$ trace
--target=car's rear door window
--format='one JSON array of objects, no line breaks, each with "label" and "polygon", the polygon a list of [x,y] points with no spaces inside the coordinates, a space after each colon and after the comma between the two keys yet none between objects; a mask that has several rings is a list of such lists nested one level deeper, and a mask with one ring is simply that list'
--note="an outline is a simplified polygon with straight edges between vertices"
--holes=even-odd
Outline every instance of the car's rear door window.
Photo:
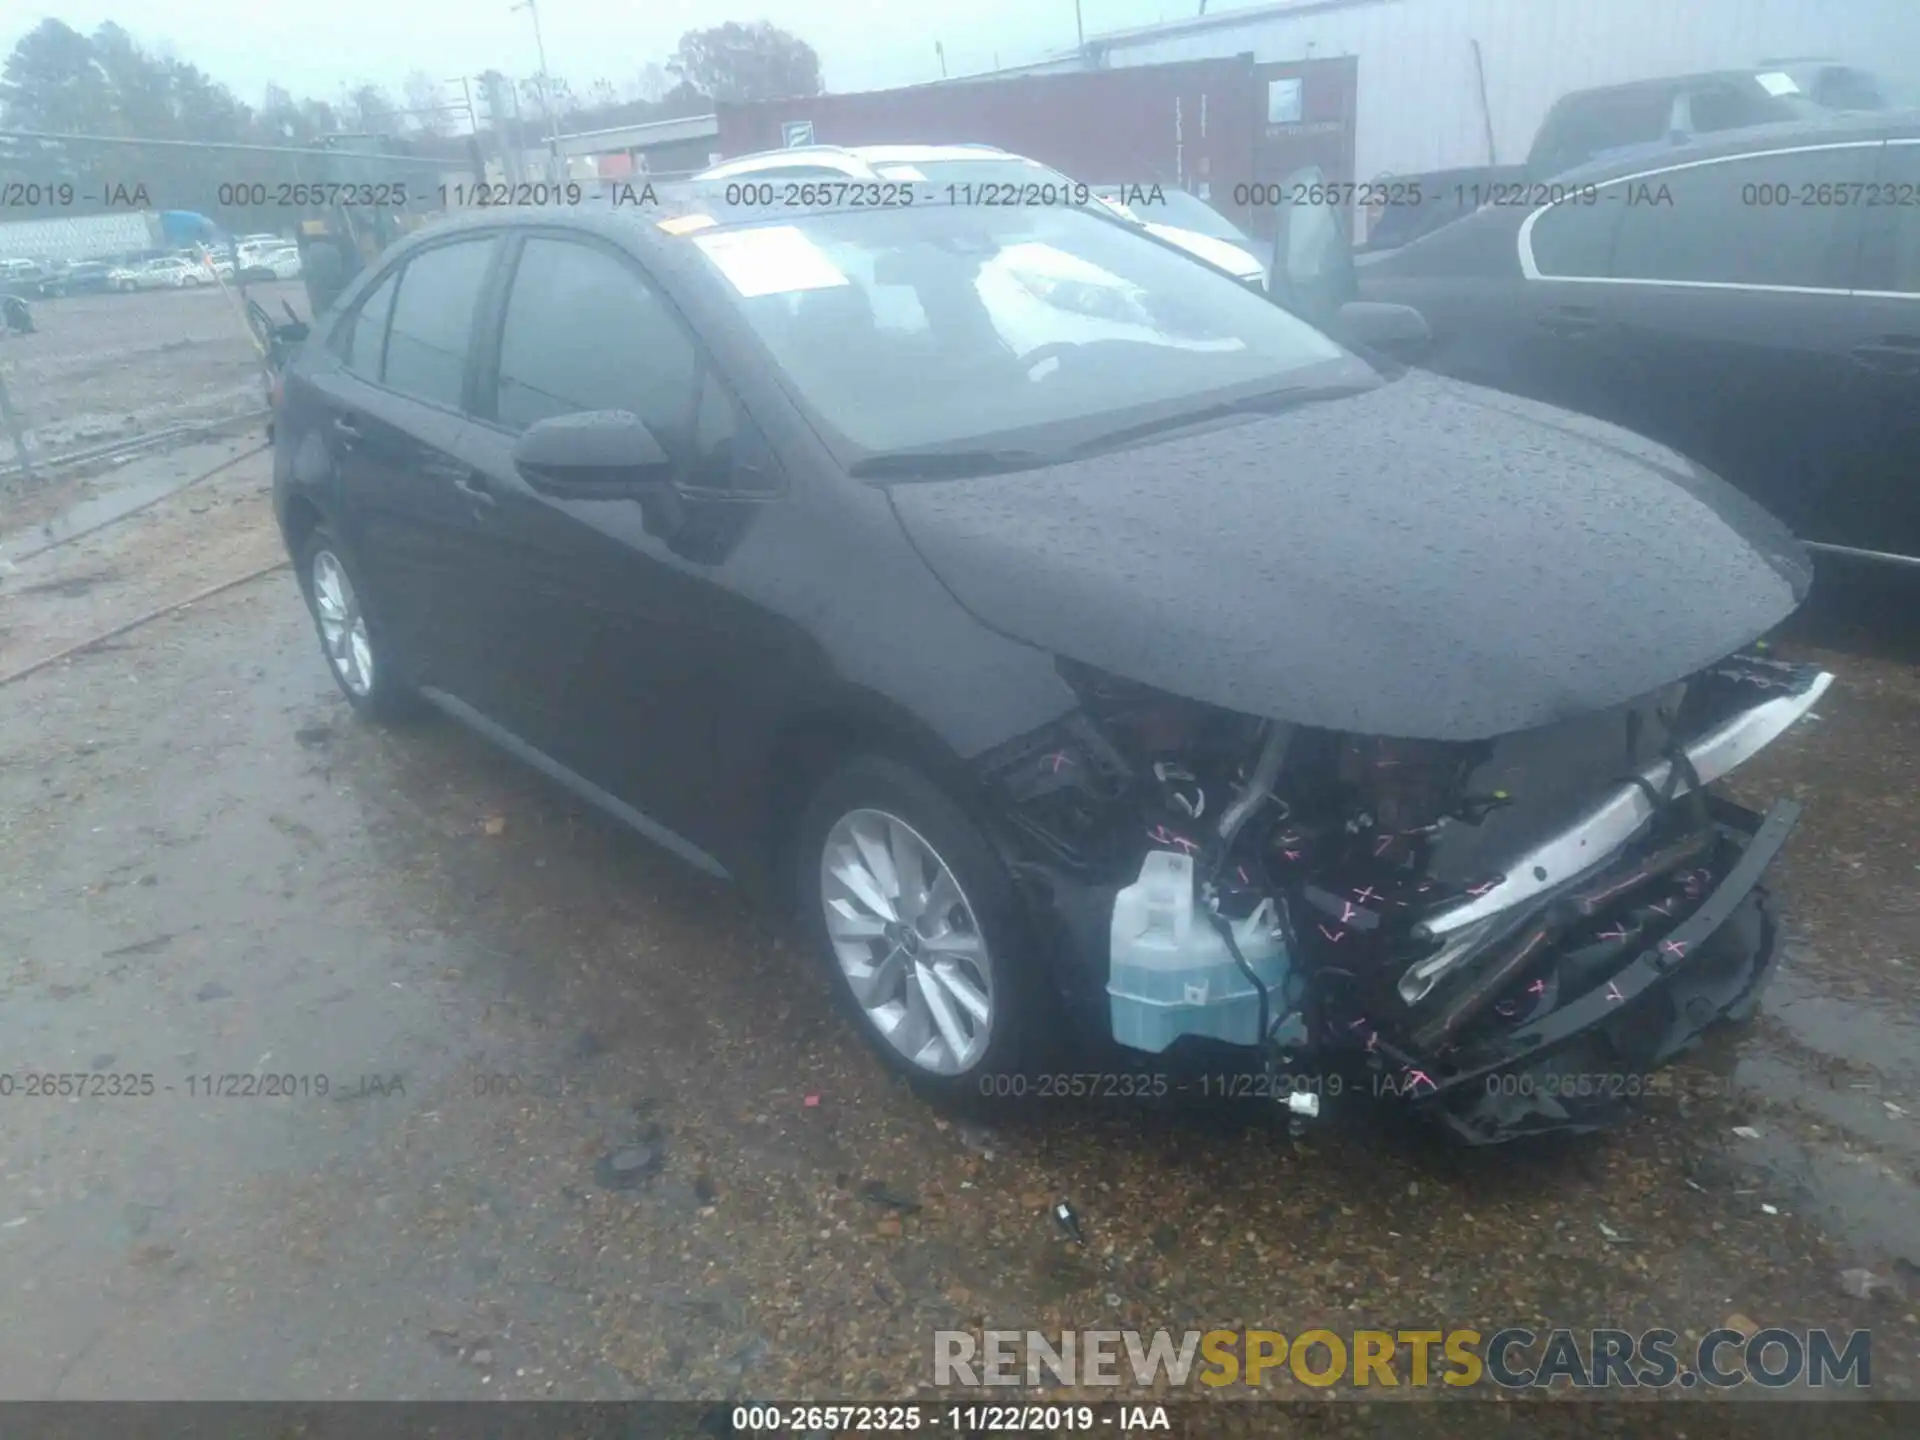
[{"label": "car's rear door window", "polygon": [[1541,211],[1525,233],[1537,271],[1545,278],[1588,278],[1610,276],[1614,233],[1622,216],[1620,197],[1603,190],[1593,193],[1590,203],[1584,190]]},{"label": "car's rear door window", "polygon": [[339,350],[345,367],[355,375],[374,383],[379,383],[382,356],[398,275],[397,270],[384,278],[367,296],[348,320]]},{"label": "car's rear door window", "polygon": [[1863,205],[1858,195],[1872,175],[1873,146],[1831,146],[1748,156],[1658,172],[1602,191],[1602,207],[1619,206],[1620,218],[1613,248],[1612,275],[1621,279],[1845,290],[1850,288]]},{"label": "car's rear door window", "polygon": [[[1868,187],[1869,206],[1866,219],[1870,234],[1863,247],[1860,287],[1876,292],[1920,297],[1920,139],[1899,138],[1885,145],[1874,184]],[[1912,326],[1903,328],[1920,329],[1920,307],[1916,307]]]},{"label": "car's rear door window", "polygon": [[446,244],[422,251],[407,260],[393,305],[382,380],[387,387],[421,400],[456,409],[460,406],[475,311],[494,250],[492,236]]},{"label": "car's rear door window", "polygon": [[699,368],[696,348],[665,300],[634,264],[595,244],[537,235],[526,241],[515,267],[500,336],[498,374],[490,419],[515,432],[554,416],[593,410],[625,410],[640,416],[671,456],[687,456]]}]

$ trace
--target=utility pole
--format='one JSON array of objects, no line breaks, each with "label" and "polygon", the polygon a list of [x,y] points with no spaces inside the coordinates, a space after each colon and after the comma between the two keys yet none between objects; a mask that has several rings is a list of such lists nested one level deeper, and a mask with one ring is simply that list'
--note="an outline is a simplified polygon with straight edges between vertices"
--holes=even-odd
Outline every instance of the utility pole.
[{"label": "utility pole", "polygon": [[522,0],[522,3],[511,6],[512,10],[526,9],[532,18],[540,69],[539,86],[542,108],[547,122],[549,150],[548,155],[547,178],[550,183],[558,183],[563,177],[558,173],[559,161],[559,142],[557,124],[549,93],[549,75],[537,7],[537,0]]},{"label": "utility pole", "polygon": [[457,83],[462,85],[463,104],[469,126],[470,132],[478,132],[478,118],[474,107],[470,77],[462,76],[443,82],[448,84]]},{"label": "utility pole", "polygon": [[1075,0],[1076,33],[1079,51],[1084,55],[1085,47],[1085,41],[1082,17],[1082,9],[1081,0]]}]

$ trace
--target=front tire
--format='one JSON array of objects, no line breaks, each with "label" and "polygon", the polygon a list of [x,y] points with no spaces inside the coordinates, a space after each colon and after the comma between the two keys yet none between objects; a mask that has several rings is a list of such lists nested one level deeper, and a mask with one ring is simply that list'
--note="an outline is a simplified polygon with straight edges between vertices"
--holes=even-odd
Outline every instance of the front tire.
[{"label": "front tire", "polygon": [[353,709],[379,722],[394,722],[417,712],[419,698],[398,673],[380,625],[364,610],[363,591],[339,541],[324,524],[311,530],[297,559],[300,581],[330,673]]},{"label": "front tire", "polygon": [[993,1076],[1027,1070],[1041,1054],[1051,995],[1026,938],[1011,878],[974,820],[932,783],[905,765],[875,756],[860,756],[843,765],[820,786],[801,821],[794,876],[804,924],[842,1009],[887,1065],[936,1101],[964,1102],[989,1092]]}]

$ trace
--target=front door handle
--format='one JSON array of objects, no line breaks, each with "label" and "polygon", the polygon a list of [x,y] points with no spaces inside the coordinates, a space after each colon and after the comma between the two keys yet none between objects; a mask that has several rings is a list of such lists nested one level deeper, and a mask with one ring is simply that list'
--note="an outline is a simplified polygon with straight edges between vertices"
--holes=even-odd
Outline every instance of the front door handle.
[{"label": "front door handle", "polygon": [[1901,375],[1920,375],[1920,335],[1889,335],[1878,340],[1855,347],[1851,353],[1856,363],[1863,367],[1886,373]]},{"label": "front door handle", "polygon": [[468,470],[456,474],[453,481],[454,487],[470,502],[490,507],[498,504],[498,497],[492,490],[484,474],[476,470]]},{"label": "front door handle", "polygon": [[344,416],[335,416],[331,422],[331,430],[341,443],[348,446],[358,442],[362,437],[362,433],[352,420]]}]

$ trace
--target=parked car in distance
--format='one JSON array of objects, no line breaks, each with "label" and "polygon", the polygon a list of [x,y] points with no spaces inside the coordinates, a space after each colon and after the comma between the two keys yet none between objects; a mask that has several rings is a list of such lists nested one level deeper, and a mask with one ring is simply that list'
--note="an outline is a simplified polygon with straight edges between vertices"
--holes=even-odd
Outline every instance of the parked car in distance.
[{"label": "parked car in distance", "polygon": [[233,249],[243,268],[254,256],[288,249],[297,248],[294,242],[275,237],[262,238],[246,237],[235,242]]},{"label": "parked car in distance", "polygon": [[1720,135],[1646,159],[1616,159],[1567,173],[1532,205],[1493,206],[1398,250],[1345,265],[1331,252],[1306,256],[1331,286],[1311,308],[1318,314],[1345,298],[1413,307],[1426,319],[1432,342],[1422,363],[1441,372],[1608,419],[1676,449],[1753,495],[1823,555],[1920,567],[1920,271],[1920,112],[1861,113]]},{"label": "parked car in distance", "polygon": [[1266,267],[1246,247],[1224,243],[1210,232],[1134,214],[1094,186],[1072,178],[1036,160],[983,144],[923,145],[811,146],[756,153],[722,162],[694,177],[696,182],[735,181],[753,177],[793,181],[831,177],[919,187],[931,198],[977,204],[1013,203],[1048,204],[1101,202],[1164,240],[1229,273],[1254,288],[1265,289]]},{"label": "parked car in distance", "polygon": [[109,282],[114,268],[103,261],[75,261],[62,269],[52,283],[50,293],[59,296],[93,293],[103,293],[112,288]]},{"label": "parked car in distance", "polygon": [[1764,60],[1753,68],[1678,75],[1570,92],[1555,102],[1537,130],[1525,161],[1517,165],[1487,165],[1395,177],[1381,187],[1391,198],[1370,221],[1363,250],[1393,249],[1488,205],[1523,205],[1526,193],[1578,167],[1609,159],[1654,156],[1714,135],[1764,125],[1814,121],[1841,111],[1888,111],[1920,103],[1908,88],[1859,67],[1828,59]]},{"label": "parked car in distance", "polygon": [[283,246],[276,248],[262,248],[243,254],[241,276],[250,280],[296,279],[302,276],[302,264],[297,247]]},{"label": "parked car in distance", "polygon": [[52,268],[43,262],[27,259],[0,259],[0,294],[9,294],[25,299],[41,298],[47,294],[54,275]]},{"label": "parked car in distance", "polygon": [[176,256],[167,256],[145,261],[114,273],[116,288],[132,290],[173,289],[190,288],[214,283],[212,276],[205,267],[193,261]]},{"label": "parked car in distance", "polygon": [[1671,452],[1595,420],[1352,354],[1302,320],[1097,206],[990,206],[728,205],[717,185],[681,210],[478,212],[400,241],[351,284],[287,364],[276,419],[274,507],[328,665],[351,707],[378,719],[424,699],[700,868],[796,905],[835,995],[884,1061],[935,1096],[979,1095],[982,1078],[1047,1066],[1070,1035],[1142,1070],[1222,1050],[1253,1067],[1383,1061],[1405,1100],[1478,1143],[1606,1123],[1621,1092],[1567,1094],[1544,1079],[1565,1069],[1643,1074],[1754,1003],[1777,947],[1761,874],[1795,821],[1790,801],[1762,815],[1700,791],[1808,712],[1832,678],[1749,648],[1804,598],[1807,557],[1761,508]]}]

